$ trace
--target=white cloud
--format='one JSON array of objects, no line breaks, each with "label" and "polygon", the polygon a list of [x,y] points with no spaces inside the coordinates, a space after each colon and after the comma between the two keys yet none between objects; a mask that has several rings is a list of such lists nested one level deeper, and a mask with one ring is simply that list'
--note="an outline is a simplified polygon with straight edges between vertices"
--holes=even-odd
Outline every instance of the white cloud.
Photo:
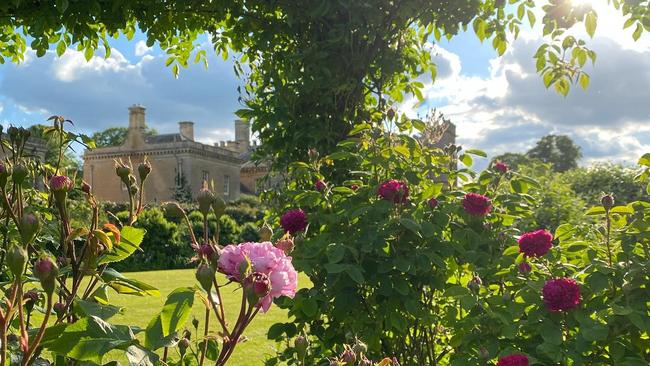
[{"label": "white cloud", "polygon": [[177,122],[183,120],[195,121],[196,138],[209,144],[224,137],[233,138],[234,111],[240,108],[237,89],[240,82],[233,73],[231,61],[223,62],[220,58],[209,56],[210,68],[206,69],[201,65],[192,65],[187,69],[182,69],[178,79],[174,78],[170,68],[165,66],[163,56],[145,55],[131,62],[114,47],[108,59],[96,55],[87,63],[82,53],[74,50],[69,50],[59,59],[51,52],[40,58],[30,58],[28,63],[6,65],[3,77],[0,81],[0,92],[6,105],[11,105],[13,110],[40,115],[44,119],[30,118],[38,122],[44,122],[46,117],[53,114],[63,115],[71,119],[82,132],[89,133],[113,126],[126,126],[128,122],[128,106],[135,103],[143,104],[147,109],[147,123],[162,133],[177,132]]},{"label": "white cloud", "polygon": [[143,56],[148,53],[152,50],[152,47],[147,46],[145,40],[141,40],[135,43],[134,54],[139,57]]},{"label": "white cloud", "polygon": [[[596,38],[591,44],[598,54],[598,61],[595,67],[587,69],[591,76],[591,84],[586,92],[575,86],[567,98],[544,88],[540,77],[536,72],[532,56],[542,40],[527,36],[517,40],[504,57],[491,60],[489,77],[467,76],[462,73],[462,64],[451,68],[452,73],[425,87],[426,107],[436,106],[456,124],[459,142],[469,147],[482,148],[493,156],[507,151],[516,152],[525,152],[541,137],[549,133],[568,134],[582,147],[585,158],[582,163],[611,160],[632,163],[641,155],[650,150],[650,89],[650,50],[643,47],[631,47],[606,37]],[[423,115],[423,108],[413,99],[402,104],[401,109],[411,116]],[[438,47],[438,53],[444,56],[441,60],[445,68],[456,57],[448,52],[440,52]]]}]

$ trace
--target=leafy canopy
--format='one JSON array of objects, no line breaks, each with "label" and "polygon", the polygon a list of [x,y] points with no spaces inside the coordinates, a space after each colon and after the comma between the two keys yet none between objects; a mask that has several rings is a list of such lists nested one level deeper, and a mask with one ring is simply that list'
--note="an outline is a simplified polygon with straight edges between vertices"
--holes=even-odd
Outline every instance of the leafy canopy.
[{"label": "leafy canopy", "polygon": [[[191,62],[207,62],[207,51],[201,44],[204,34],[209,34],[214,51],[226,58],[233,50],[239,55],[234,72],[248,80],[241,94],[246,106],[237,114],[253,121],[253,128],[263,143],[257,154],[272,158],[280,168],[293,161],[304,159],[309,148],[316,148],[325,154],[331,152],[353,127],[409,95],[422,99],[423,83],[415,78],[425,73],[435,77],[436,69],[431,53],[431,43],[444,37],[450,39],[463,30],[472,29],[480,41],[488,41],[501,56],[523,27],[537,23],[534,0],[441,0],[360,1],[356,0],[302,2],[256,0],[232,1],[167,0],[163,1],[135,0],[86,1],[54,0],[37,2],[13,0],[0,3],[0,62],[24,60],[28,39],[37,56],[43,56],[52,46],[60,56],[70,47],[77,47],[89,60],[100,47],[109,57],[111,38],[122,35],[131,40],[139,28],[146,36],[148,47],[157,43],[169,56],[166,63],[176,75]],[[598,14],[587,5],[576,5],[567,0],[548,0],[543,7],[542,27],[545,40],[534,55],[537,69],[546,85],[566,95],[574,82],[587,87],[590,78],[580,69],[590,60],[594,63],[596,55],[583,40],[569,34],[568,29],[581,24],[592,37],[597,26]],[[648,0],[609,0],[612,10],[624,14],[626,27],[635,27],[634,38],[638,39],[644,31],[650,30],[650,13]]]}]

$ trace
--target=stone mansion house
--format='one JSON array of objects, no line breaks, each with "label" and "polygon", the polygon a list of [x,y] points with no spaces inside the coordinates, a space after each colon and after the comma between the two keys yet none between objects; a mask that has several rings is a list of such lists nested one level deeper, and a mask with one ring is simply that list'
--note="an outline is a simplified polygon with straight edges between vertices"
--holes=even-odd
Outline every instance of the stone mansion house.
[{"label": "stone mansion house", "polygon": [[[153,169],[145,184],[145,197],[147,202],[159,202],[171,200],[176,187],[183,181],[194,196],[206,181],[214,183],[215,190],[227,200],[237,200],[241,191],[255,194],[257,181],[266,174],[266,169],[259,167],[250,168],[252,163],[247,161],[253,146],[250,141],[250,128],[247,122],[240,120],[235,121],[235,140],[208,145],[195,141],[193,122],[185,121],[179,123],[179,133],[146,136],[145,107],[134,105],[129,108],[129,121],[127,138],[122,146],[104,147],[85,151],[83,156],[84,164],[84,180],[92,186],[94,194],[102,200],[122,202],[128,199],[126,188],[115,173],[115,160],[131,161],[135,170],[146,156]],[[249,167],[242,171],[243,164]]]}]

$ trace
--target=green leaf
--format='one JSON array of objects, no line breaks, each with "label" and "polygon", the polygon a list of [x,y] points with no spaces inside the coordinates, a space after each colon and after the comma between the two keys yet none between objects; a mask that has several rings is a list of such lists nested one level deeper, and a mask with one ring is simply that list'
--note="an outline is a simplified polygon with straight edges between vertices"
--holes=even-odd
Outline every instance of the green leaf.
[{"label": "green leaf", "polygon": [[352,280],[361,285],[365,282],[363,274],[357,266],[351,265],[346,268],[345,272],[349,275]]},{"label": "green leaf", "polygon": [[612,208],[611,208],[610,212],[612,213],[625,214],[634,214],[635,212],[633,208],[628,206],[617,206]]},{"label": "green leaf", "polygon": [[605,213],[605,209],[601,206],[593,206],[587,210],[585,214],[588,215],[604,215]]},{"label": "green leaf", "polygon": [[586,30],[590,37],[594,38],[593,37],[595,33],[597,25],[597,15],[594,11],[590,11],[592,12],[587,13],[585,20],[585,26]]},{"label": "green leaf", "polygon": [[130,226],[126,226],[121,230],[120,237],[121,235],[120,243],[114,246],[114,250],[113,251],[102,256],[99,261],[99,264],[103,264],[117,262],[121,261],[127,258],[137,250],[138,250],[143,240],[146,231],[143,229],[135,228]]},{"label": "green leaf", "polygon": [[586,90],[590,82],[590,78],[588,74],[582,72],[579,78],[579,83],[581,87],[585,90]]},{"label": "green leaf", "polygon": [[57,337],[47,336],[48,340],[42,343],[43,347],[53,353],[73,358],[79,361],[87,361],[102,364],[102,359],[105,354],[114,349],[125,346],[136,340],[130,327],[122,325],[112,325],[97,317],[80,318],[77,322],[67,325]]},{"label": "green leaf", "polygon": [[472,166],[473,162],[473,161],[472,157],[468,154],[462,154],[459,158],[460,161],[468,168]]},{"label": "green leaf", "polygon": [[104,305],[89,301],[80,299],[76,299],[74,302],[75,310],[76,312],[88,317],[95,316],[100,318],[106,320],[112,317],[117,314],[121,314],[123,312],[123,308],[111,305]]},{"label": "green leaf", "polygon": [[101,276],[105,283],[119,293],[140,296],[160,296],[160,293],[157,288],[137,280],[126,278],[125,276],[111,268],[106,268]]},{"label": "green leaf", "polygon": [[641,165],[648,167],[650,167],[650,153],[646,153],[639,159],[638,164]]},{"label": "green leaf", "polygon": [[159,356],[152,352],[148,350],[136,345],[132,345],[127,348],[126,353],[127,358],[130,366],[152,366],[157,365],[159,360]]},{"label": "green leaf", "polygon": [[399,221],[402,226],[403,226],[418,236],[421,237],[420,231],[421,227],[418,223],[411,219],[407,218],[401,218]]},{"label": "green leaf", "polygon": [[482,157],[487,158],[487,154],[484,151],[476,149],[469,149],[464,151],[466,154],[470,154]]},{"label": "green leaf", "polygon": [[195,287],[183,287],[175,289],[172,293],[170,293],[160,314],[162,330],[163,336],[167,336],[181,329],[184,325],[190,315],[194,300],[195,291]]}]

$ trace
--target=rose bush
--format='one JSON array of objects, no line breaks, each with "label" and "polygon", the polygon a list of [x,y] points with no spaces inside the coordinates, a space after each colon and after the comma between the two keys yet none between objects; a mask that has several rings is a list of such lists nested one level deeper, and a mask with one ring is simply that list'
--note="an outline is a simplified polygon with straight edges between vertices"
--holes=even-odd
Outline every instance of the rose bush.
[{"label": "rose bush", "polygon": [[[412,136],[425,128],[420,121],[395,116],[391,129],[378,122],[358,126],[332,155],[292,164],[287,190],[271,197],[276,205],[276,218],[300,207],[308,221],[301,231],[289,230],[297,244],[292,254],[296,269],[307,273],[314,287],[299,290],[293,299],[279,300],[281,306],[287,308],[294,321],[273,325],[268,336],[281,341],[302,334],[309,339],[309,349],[302,353],[290,341],[271,362],[305,365],[339,364],[346,346],[356,337],[366,342],[368,359],[395,356],[402,365],[646,365],[650,360],[648,301],[649,204],[637,201],[626,206],[599,206],[588,211],[597,224],[560,225],[553,234],[540,228],[528,232],[530,210],[536,203],[537,182],[515,171],[495,166],[477,175],[469,169],[473,157],[483,153],[451,146],[430,150]],[[640,161],[649,167],[637,176],[640,181],[650,178],[650,155]],[[327,192],[314,190],[313,181],[329,181]],[[349,174],[329,176],[340,164]]]},{"label": "rose bush", "polygon": [[[29,134],[27,130],[11,127],[5,137],[0,129],[2,148],[7,155],[0,163],[0,217],[2,237],[1,271],[3,299],[0,306],[0,365],[89,365],[114,364],[115,360],[104,360],[107,353],[116,349],[126,355],[130,365],[203,365],[209,362],[219,366],[227,364],[248,325],[259,312],[267,312],[275,298],[294,295],[297,288],[297,276],[286,244],[281,249],[268,242],[222,246],[220,224],[236,221],[225,217],[226,203],[205,185],[197,195],[199,217],[194,220],[175,202],[164,205],[167,214],[178,219],[186,228],[189,236],[184,249],[194,253],[193,261],[199,286],[179,288],[170,293],[163,308],[144,329],[128,324],[112,324],[111,318],[124,310],[111,304],[111,292],[140,296],[160,296],[159,291],[150,285],[128,278],[114,269],[119,263],[130,259],[143,243],[145,230],[134,227],[139,220],[162,237],[175,235],[176,223],[155,226],[163,220],[161,210],[144,211],[144,182],[153,169],[145,158],[135,170],[130,161],[116,161],[115,172],[129,197],[125,212],[115,217],[113,223],[106,222],[91,186],[84,182],[77,187],[60,166],[49,166],[23,153]],[[241,311],[235,320],[227,321],[220,290],[231,282],[241,290]],[[46,130],[61,136],[60,151],[62,156],[73,141],[92,146],[89,138],[63,130],[68,120],[55,116],[53,126]],[[205,322],[193,322],[194,330],[203,329],[192,339],[186,325],[196,297],[201,299],[206,313]],[[38,179],[45,182],[46,192],[40,192],[33,188]],[[230,278],[224,283],[215,275],[219,268]],[[71,203],[73,190],[78,190],[83,201]],[[91,214],[71,216],[69,211],[83,212],[84,204]],[[218,265],[226,262],[234,265],[227,268]],[[210,324],[210,318],[217,320],[217,325]],[[144,339],[135,338],[142,331]],[[178,357],[169,356],[175,349]]]}]

